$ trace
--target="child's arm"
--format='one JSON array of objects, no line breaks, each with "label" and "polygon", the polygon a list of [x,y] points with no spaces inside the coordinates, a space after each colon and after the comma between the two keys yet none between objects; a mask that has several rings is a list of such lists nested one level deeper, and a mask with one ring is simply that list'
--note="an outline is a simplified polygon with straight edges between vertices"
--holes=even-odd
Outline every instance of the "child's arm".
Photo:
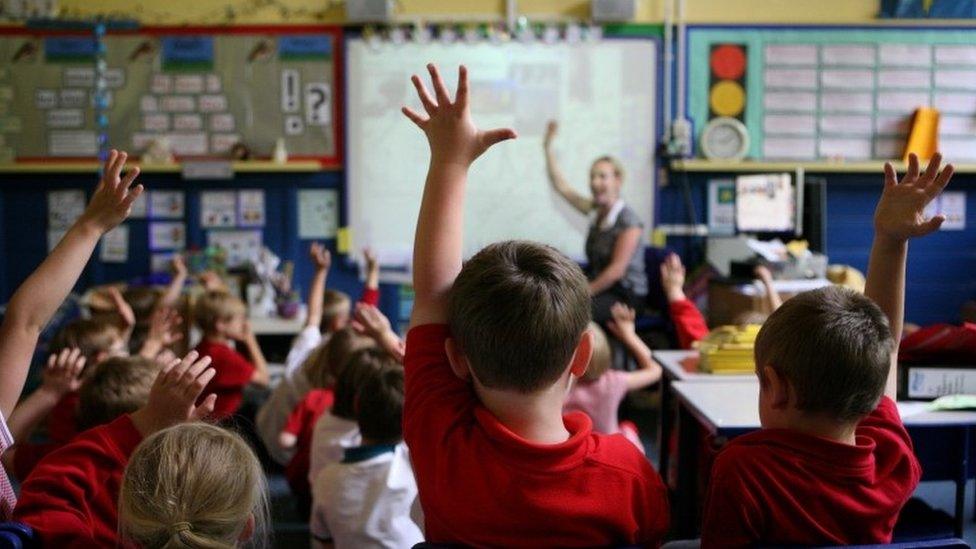
[{"label": "child's arm", "polygon": [[120,319],[122,324],[120,333],[122,340],[128,344],[135,326],[136,322],[135,314],[130,304],[126,302],[120,290],[113,285],[106,290],[110,298],[114,308]]},{"label": "child's arm", "polygon": [[362,328],[364,333],[373,339],[379,347],[383,349],[397,360],[397,362],[402,363],[404,354],[404,344],[397,334],[392,329],[389,320],[379,309],[371,305],[358,303],[355,310],[355,319]]},{"label": "child's arm", "polygon": [[267,386],[270,382],[270,378],[265,357],[257,340],[256,336],[251,329],[250,322],[245,323],[245,332],[240,340],[245,345],[252,364],[254,365],[255,369],[251,379],[252,383],[259,385]]},{"label": "child's arm", "polygon": [[17,405],[8,420],[8,428],[16,444],[5,452],[2,457],[4,469],[13,470],[14,456],[19,445],[28,441],[32,432],[66,394],[78,390],[81,385],[80,377],[86,360],[78,348],[73,349],[63,349],[60,354],[50,356],[42,375],[42,383],[40,387]]},{"label": "child's arm", "polygon": [[903,327],[906,264],[909,238],[924,236],[939,229],[945,218],[939,215],[927,220],[924,216],[924,207],[945,188],[953,173],[953,167],[950,163],[939,173],[942,157],[937,152],[931,159],[925,172],[920,175],[918,160],[914,154],[909,155],[909,169],[900,182],[892,166],[886,162],[884,187],[874,215],[875,235],[870,257],[865,289],[865,295],[873,300],[888,317],[894,345],[891,357],[891,365],[885,395],[895,399],[897,383],[897,350]]},{"label": "child's arm", "polygon": [[612,320],[606,324],[608,328],[627,348],[629,353],[637,360],[639,369],[631,372],[626,372],[626,382],[628,390],[640,389],[651,385],[660,380],[662,373],[662,368],[652,357],[651,351],[643,341],[637,336],[635,328],[635,314],[634,310],[621,303],[616,303],[611,307]]},{"label": "child's arm", "polygon": [[426,134],[431,151],[431,158],[416,230],[413,260],[413,276],[415,299],[411,325],[446,322],[448,295],[455,279],[461,268],[462,254],[464,196],[468,169],[475,160],[494,144],[517,137],[512,129],[479,130],[472,121],[468,105],[468,81],[465,66],[460,66],[458,88],[453,104],[435,66],[431,64],[427,66],[431,75],[436,95],[436,103],[418,76],[413,76],[412,81],[428,116],[423,116],[406,107],[401,111]]},{"label": "child's arm", "polygon": [[548,177],[553,187],[567,202],[584,215],[589,213],[593,208],[593,203],[590,199],[574,190],[568,183],[559,165],[552,147],[552,143],[558,131],[558,123],[554,120],[550,120],[547,125],[544,141],[544,147]]},{"label": "child's arm", "polygon": [[171,307],[157,307],[152,313],[147,337],[140,350],[139,355],[146,358],[154,359],[166,348],[183,338],[183,334],[176,330],[182,322],[182,318]]},{"label": "child's arm", "polygon": [[278,444],[282,449],[287,450],[294,448],[297,443],[298,435],[301,431],[303,427],[302,423],[305,406],[305,399],[298,402],[290,413],[279,435]]},{"label": "child's arm", "polygon": [[365,248],[363,252],[366,265],[366,278],[364,290],[359,302],[374,306],[378,306],[379,302],[379,266],[377,258],[370,248]]},{"label": "child's arm", "polygon": [[310,258],[315,269],[309,290],[308,301],[308,314],[304,327],[319,327],[323,316],[323,300],[328,273],[331,265],[331,254],[324,246],[318,243],[313,243],[310,247]]},{"label": "child's arm", "polygon": [[769,269],[763,265],[757,265],[754,269],[754,274],[760,281],[764,288],[766,302],[770,312],[776,311],[782,304],[782,300],[778,292],[774,289],[772,275]]},{"label": "child's arm", "polygon": [[85,211],[68,231],[56,247],[33,273],[28,277],[11,298],[0,331],[0,411],[8,418],[21,393],[40,333],[77,281],[102,235],[117,225],[128,216],[132,204],[142,191],[142,185],[129,188],[139,173],[139,168],[130,169],[122,178],[121,173],[126,161],[126,153],[112,150],[105,165],[104,174]]},{"label": "child's arm", "polygon": [[706,337],[709,331],[704,318],[698,309],[686,296],[683,290],[686,270],[677,254],[670,253],[660,265],[661,284],[669,304],[669,310],[679,343],[679,347],[683,349],[690,349],[694,343]]},{"label": "child's arm", "polygon": [[176,254],[171,261],[171,266],[173,270],[173,276],[165,292],[156,305],[157,308],[173,307],[177,302],[181,294],[188,276],[188,272],[185,261],[182,254]]}]

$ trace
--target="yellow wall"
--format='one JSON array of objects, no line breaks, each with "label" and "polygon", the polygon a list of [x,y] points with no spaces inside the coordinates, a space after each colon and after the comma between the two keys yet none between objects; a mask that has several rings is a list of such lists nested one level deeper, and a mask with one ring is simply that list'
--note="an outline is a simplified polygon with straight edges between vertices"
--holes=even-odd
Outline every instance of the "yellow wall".
[{"label": "yellow wall", "polygon": [[[59,0],[65,16],[87,18],[103,15],[123,16],[136,19],[145,24],[189,24],[342,23],[344,19],[344,1],[334,0]],[[878,0],[686,0],[686,16],[689,23],[864,23],[873,20],[878,8]],[[499,19],[504,16],[504,0],[398,0],[398,16],[405,20],[422,18]],[[589,12],[589,0],[519,0],[519,13],[533,19],[566,18],[585,19]],[[663,15],[664,0],[638,0],[639,22],[646,23],[660,22]],[[236,15],[232,20],[227,16],[232,10]]]}]

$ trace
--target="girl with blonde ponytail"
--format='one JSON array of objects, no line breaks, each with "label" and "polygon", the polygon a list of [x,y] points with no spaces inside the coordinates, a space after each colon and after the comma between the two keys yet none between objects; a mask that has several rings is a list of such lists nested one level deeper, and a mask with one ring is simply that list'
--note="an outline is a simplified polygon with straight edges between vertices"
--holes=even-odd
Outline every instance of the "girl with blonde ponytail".
[{"label": "girl with blonde ponytail", "polygon": [[161,431],[144,440],[133,454],[125,471],[119,498],[119,526],[121,537],[125,542],[148,549],[190,548],[217,549],[244,547],[267,547],[269,542],[266,531],[268,509],[266,480],[260,465],[253,452],[240,436],[219,427],[199,422],[179,425]]}]

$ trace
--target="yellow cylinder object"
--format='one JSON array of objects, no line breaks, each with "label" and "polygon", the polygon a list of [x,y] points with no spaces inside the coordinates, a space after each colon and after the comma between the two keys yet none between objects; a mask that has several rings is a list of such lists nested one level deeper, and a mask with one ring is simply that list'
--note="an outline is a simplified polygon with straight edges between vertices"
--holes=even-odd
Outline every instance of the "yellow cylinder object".
[{"label": "yellow cylinder object", "polygon": [[929,107],[919,107],[914,114],[911,129],[903,157],[903,162],[908,162],[909,155],[913,153],[921,160],[928,160],[938,151],[938,135],[939,113],[936,109]]}]

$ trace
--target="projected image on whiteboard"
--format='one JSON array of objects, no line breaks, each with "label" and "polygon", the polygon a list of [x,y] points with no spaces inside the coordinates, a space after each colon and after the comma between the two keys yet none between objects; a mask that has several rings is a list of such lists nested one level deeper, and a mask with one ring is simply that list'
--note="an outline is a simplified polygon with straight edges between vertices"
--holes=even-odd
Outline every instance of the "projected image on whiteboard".
[{"label": "projected image on whiteboard", "polygon": [[736,178],[736,194],[735,203],[736,227],[741,232],[786,232],[795,230],[796,206],[795,195],[789,174],[764,174],[756,175],[740,176]]},{"label": "projected image on whiteboard", "polygon": [[575,189],[587,196],[590,163],[605,153],[619,158],[627,171],[621,196],[649,227],[653,210],[656,46],[652,40],[614,40],[577,44],[386,44],[372,46],[356,38],[347,42],[347,187],[351,246],[372,246],[384,266],[404,266],[409,264],[417,215],[429,159],[428,145],[422,133],[399,112],[402,105],[423,111],[409,78],[414,73],[424,76],[426,63],[437,62],[450,90],[456,86],[458,64],[464,63],[469,69],[473,118],[481,128],[512,127],[520,138],[497,146],[475,162],[470,173],[465,210],[465,254],[467,258],[486,244],[503,239],[528,239],[550,244],[574,258],[583,259],[586,232],[591,220],[576,212],[557,195],[547,180],[542,143],[547,121],[555,118],[561,123],[557,151],[561,167]]}]

